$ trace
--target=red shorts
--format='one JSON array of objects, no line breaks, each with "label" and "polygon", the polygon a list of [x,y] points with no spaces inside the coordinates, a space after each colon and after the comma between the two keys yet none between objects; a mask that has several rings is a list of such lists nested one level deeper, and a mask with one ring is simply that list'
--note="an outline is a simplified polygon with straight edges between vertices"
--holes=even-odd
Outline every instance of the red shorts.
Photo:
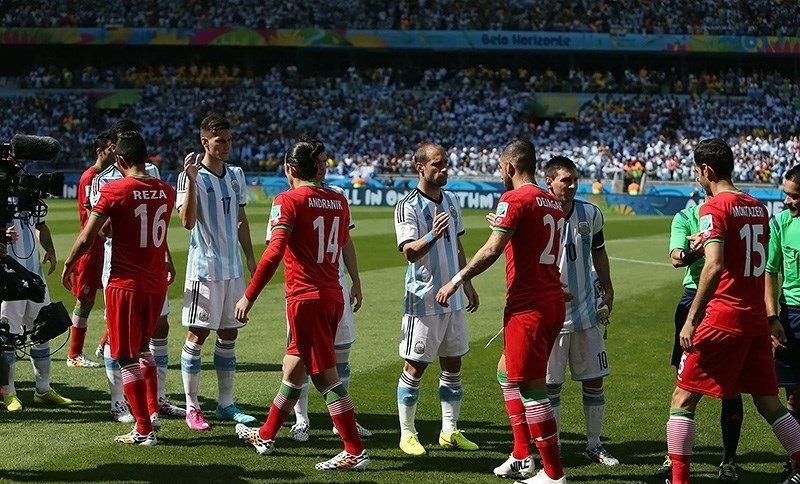
[{"label": "red shorts", "polygon": [[553,346],[563,326],[565,315],[565,306],[563,300],[535,310],[505,316],[504,327],[504,351],[508,382],[519,382],[537,379],[544,379],[546,376],[548,359]]},{"label": "red shorts", "polygon": [[164,303],[165,293],[151,293],[113,287],[106,287],[105,292],[106,316],[111,354],[112,358],[119,360],[138,358],[141,349],[147,345],[154,331]]},{"label": "red shorts", "polygon": [[287,316],[289,327],[289,344],[285,354],[301,357],[308,375],[316,375],[336,365],[336,359],[334,349],[334,341],[338,325],[343,313],[343,304],[337,301],[327,300],[301,300],[287,302]]},{"label": "red shorts", "polygon": [[684,352],[678,367],[677,386],[683,390],[719,398],[729,398],[741,393],[764,396],[771,395],[778,396],[778,388],[770,337],[766,335],[758,336],[746,336],[723,331],[700,323],[694,337],[695,353]]},{"label": "red shorts", "polygon": [[72,292],[75,297],[83,301],[94,302],[97,291],[102,288],[102,274],[104,258],[104,249],[102,240],[98,238],[89,251],[80,258],[77,263],[77,268],[73,285]]}]

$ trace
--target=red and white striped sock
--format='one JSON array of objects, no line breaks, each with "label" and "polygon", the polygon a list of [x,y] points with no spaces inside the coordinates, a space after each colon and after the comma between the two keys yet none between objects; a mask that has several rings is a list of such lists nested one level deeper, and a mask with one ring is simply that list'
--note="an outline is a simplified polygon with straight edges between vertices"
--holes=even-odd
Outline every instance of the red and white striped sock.
[{"label": "red and white striped sock", "polygon": [[[690,467],[692,451],[695,440],[696,428],[693,413],[674,409],[671,409],[671,415],[666,425],[667,435],[668,454],[672,462],[672,484],[688,484],[690,476]],[[680,415],[675,415],[675,413],[680,413]]]}]

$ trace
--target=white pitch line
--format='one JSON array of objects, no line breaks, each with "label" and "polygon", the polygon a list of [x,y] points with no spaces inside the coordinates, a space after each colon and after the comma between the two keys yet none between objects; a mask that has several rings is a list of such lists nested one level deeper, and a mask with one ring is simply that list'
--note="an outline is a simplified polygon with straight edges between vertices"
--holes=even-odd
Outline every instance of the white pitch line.
[{"label": "white pitch line", "polygon": [[672,267],[672,264],[663,262],[658,262],[642,260],[632,259],[617,257],[613,257],[609,256],[609,259],[619,261],[626,262],[643,264],[648,265],[652,265],[666,267]]}]

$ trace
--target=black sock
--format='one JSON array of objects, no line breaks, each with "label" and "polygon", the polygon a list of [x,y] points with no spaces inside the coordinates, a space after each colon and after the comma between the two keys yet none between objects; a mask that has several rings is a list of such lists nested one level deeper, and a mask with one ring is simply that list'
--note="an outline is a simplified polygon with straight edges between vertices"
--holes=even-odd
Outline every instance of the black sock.
[{"label": "black sock", "polygon": [[728,399],[722,400],[722,408],[720,420],[722,435],[723,454],[722,459],[722,463],[729,463],[735,459],[740,436],[743,416],[743,405],[741,395]]}]

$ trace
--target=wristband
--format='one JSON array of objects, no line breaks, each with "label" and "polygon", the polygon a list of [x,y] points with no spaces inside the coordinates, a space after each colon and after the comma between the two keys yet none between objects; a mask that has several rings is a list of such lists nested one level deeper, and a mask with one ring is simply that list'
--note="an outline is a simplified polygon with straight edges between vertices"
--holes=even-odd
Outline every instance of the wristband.
[{"label": "wristband", "polygon": [[691,265],[703,256],[698,252],[697,252],[690,248],[688,248],[681,250],[680,257],[681,261],[687,266]]},{"label": "wristband", "polygon": [[435,238],[432,232],[428,232],[425,236],[425,239],[428,244],[433,243],[435,240]]},{"label": "wristband", "polygon": [[463,280],[460,272],[458,272],[450,281],[456,288],[460,287],[464,282],[464,280]]}]

